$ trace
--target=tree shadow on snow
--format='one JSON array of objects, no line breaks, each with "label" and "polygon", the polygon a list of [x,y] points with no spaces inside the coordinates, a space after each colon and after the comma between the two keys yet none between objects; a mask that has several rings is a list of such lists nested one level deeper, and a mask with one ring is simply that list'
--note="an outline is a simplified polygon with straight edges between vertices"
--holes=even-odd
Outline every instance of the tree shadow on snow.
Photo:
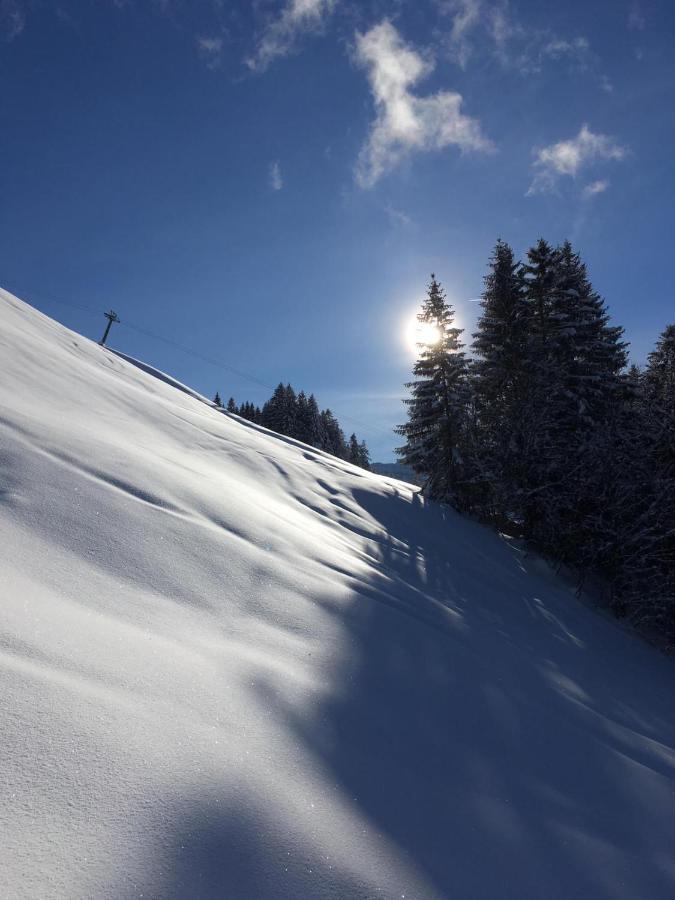
[{"label": "tree shadow on snow", "polygon": [[341,525],[364,537],[363,552],[372,562],[370,578],[352,578],[353,604],[335,613],[346,633],[347,663],[334,678],[344,688],[312,713],[282,713],[369,823],[399,848],[402,856],[442,897],[669,898],[675,895],[675,877],[668,865],[675,765],[672,697],[673,675],[669,662],[575,600],[573,594],[537,558],[529,559],[489,530],[441,507],[356,489],[352,494],[362,512],[381,525],[380,539],[370,541],[354,516],[343,516]]}]

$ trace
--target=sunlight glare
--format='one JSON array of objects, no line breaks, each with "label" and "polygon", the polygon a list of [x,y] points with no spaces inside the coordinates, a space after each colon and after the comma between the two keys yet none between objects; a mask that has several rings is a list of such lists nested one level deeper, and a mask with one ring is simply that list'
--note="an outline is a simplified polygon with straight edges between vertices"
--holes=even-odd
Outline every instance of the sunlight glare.
[{"label": "sunlight glare", "polygon": [[430,346],[435,344],[441,339],[441,333],[438,325],[431,322],[419,322],[415,314],[408,323],[406,331],[406,341],[410,350],[416,354],[421,350],[419,345]]}]

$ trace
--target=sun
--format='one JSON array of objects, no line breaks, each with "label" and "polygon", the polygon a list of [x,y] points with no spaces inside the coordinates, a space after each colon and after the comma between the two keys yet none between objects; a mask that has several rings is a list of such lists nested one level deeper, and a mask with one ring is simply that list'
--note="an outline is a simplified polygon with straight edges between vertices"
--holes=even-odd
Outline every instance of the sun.
[{"label": "sun", "polygon": [[406,342],[409,348],[413,353],[417,354],[421,348],[420,345],[425,346],[432,346],[438,342],[441,338],[441,331],[438,325],[432,322],[422,322],[418,321],[417,315],[414,315],[407,324],[406,331]]}]

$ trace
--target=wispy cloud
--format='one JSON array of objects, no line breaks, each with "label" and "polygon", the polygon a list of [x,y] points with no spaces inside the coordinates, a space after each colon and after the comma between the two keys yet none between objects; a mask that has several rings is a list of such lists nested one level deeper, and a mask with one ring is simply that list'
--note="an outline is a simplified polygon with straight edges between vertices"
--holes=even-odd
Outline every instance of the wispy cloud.
[{"label": "wispy cloud", "polygon": [[601,180],[596,180],[586,185],[583,190],[583,195],[586,197],[591,197],[604,192],[609,188],[609,181],[605,179],[599,179]]},{"label": "wispy cloud", "polygon": [[278,17],[269,21],[258,41],[255,53],[245,61],[252,71],[263,71],[277,58],[289,55],[295,48],[300,35],[321,30],[336,4],[338,0],[287,0],[286,4]]},{"label": "wispy cloud", "polygon": [[200,57],[205,63],[207,67],[212,70],[218,69],[222,63],[223,40],[221,37],[205,36],[197,37],[197,49]]},{"label": "wispy cloud", "polygon": [[590,44],[587,38],[582,36],[578,36],[570,40],[558,38],[554,38],[544,44],[541,49],[542,55],[547,56],[552,59],[562,59],[564,58],[575,59],[583,65],[587,60],[590,49]]},{"label": "wispy cloud", "polygon": [[473,50],[473,43],[471,39],[471,33],[479,23],[482,9],[482,0],[442,0],[440,6],[442,13],[452,16],[452,24],[449,38],[454,58],[461,67],[465,69]]},{"label": "wispy cloud", "polygon": [[413,225],[413,219],[403,211],[393,207],[391,205],[387,205],[384,209],[391,223],[400,227],[409,227]]},{"label": "wispy cloud", "polygon": [[[555,191],[560,177],[576,177],[582,169],[598,161],[619,161],[624,159],[628,152],[627,148],[618,144],[614,139],[606,135],[594,133],[584,124],[576,137],[535,150],[535,159],[534,163],[535,175],[526,195]],[[605,190],[609,183],[599,181],[594,183],[596,187],[595,193]]]},{"label": "wispy cloud", "polygon": [[455,145],[463,151],[488,151],[494,149],[492,142],[483,136],[479,122],[461,113],[462,98],[459,93],[444,91],[425,97],[419,97],[410,92],[415,84],[432,72],[433,63],[405,44],[397,30],[387,19],[364,34],[356,35],[356,62],[366,70],[375,102],[376,116],[368,138],[360,153],[356,169],[356,181],[363,188],[371,187],[385,174],[397,166],[404,158],[412,153]]},{"label": "wispy cloud", "polygon": [[506,68],[528,75],[539,73],[548,62],[564,63],[573,70],[590,72],[600,79],[597,57],[593,52],[588,39],[582,35],[567,37],[561,36],[549,29],[535,28],[519,20],[513,12],[507,0],[437,0],[440,12],[450,18],[452,23],[447,39],[450,55],[462,68],[466,68],[469,61],[480,52],[491,54]]},{"label": "wispy cloud", "polygon": [[280,191],[283,187],[284,183],[279,161],[275,160],[270,164],[268,172],[268,183],[272,191]]},{"label": "wispy cloud", "polygon": [[628,16],[627,23],[628,28],[632,30],[636,30],[640,31],[645,30],[647,23],[642,8],[638,3],[634,3],[631,8]]},{"label": "wispy cloud", "polygon": [[19,0],[0,0],[0,37],[6,41],[10,42],[20,35],[23,31],[25,27],[25,13],[23,5]]}]

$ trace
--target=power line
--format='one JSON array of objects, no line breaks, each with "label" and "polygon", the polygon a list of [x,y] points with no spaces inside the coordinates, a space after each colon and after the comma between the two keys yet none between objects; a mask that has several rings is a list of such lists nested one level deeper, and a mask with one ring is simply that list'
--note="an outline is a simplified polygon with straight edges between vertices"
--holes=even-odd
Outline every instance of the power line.
[{"label": "power line", "polygon": [[[256,376],[209,357],[172,339],[153,332],[125,318],[121,320],[117,320],[119,324],[150,338],[159,341],[201,361],[220,369],[228,372],[268,390],[274,391],[276,387],[267,383]],[[33,296],[44,303],[60,305],[97,315],[100,315],[99,311],[93,308],[54,298],[47,298],[34,292]],[[349,416],[343,415],[337,411],[339,419],[357,426],[367,432],[375,431],[390,438],[393,433],[379,426],[369,425]],[[13,293],[15,288],[10,286]]]}]

